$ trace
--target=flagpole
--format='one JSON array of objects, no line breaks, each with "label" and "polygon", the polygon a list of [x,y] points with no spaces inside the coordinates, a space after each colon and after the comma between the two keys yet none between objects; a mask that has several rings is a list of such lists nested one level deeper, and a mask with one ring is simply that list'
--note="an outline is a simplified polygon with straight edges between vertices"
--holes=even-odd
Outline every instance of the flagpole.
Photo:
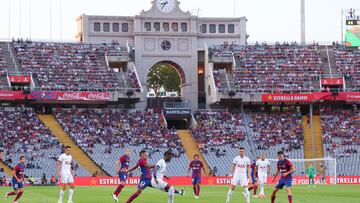
[{"label": "flagpole", "polygon": [[8,0],[8,5],[9,3],[8,8],[8,13],[9,11],[8,16],[8,37],[10,41],[11,39],[11,30],[10,32],[11,28],[11,0]]},{"label": "flagpole", "polygon": [[22,20],[22,0],[20,0],[19,11],[19,18],[20,16],[19,21],[20,19],[19,26],[19,38],[21,38],[21,34]]},{"label": "flagpole", "polygon": [[62,34],[63,34],[62,31],[63,31],[62,28],[62,19],[63,21],[62,16],[62,0],[60,0],[60,8],[59,6],[60,12],[60,39],[62,43],[63,38],[61,37],[63,37]]},{"label": "flagpole", "polygon": [[234,6],[233,4],[234,13],[234,17],[236,17],[236,0],[234,0]]},{"label": "flagpole", "polygon": [[50,41],[52,41],[52,0],[50,0],[50,8],[49,9],[50,15],[49,20],[50,18]]},{"label": "flagpole", "polygon": [[29,0],[29,39],[31,40],[32,31],[31,28],[31,16],[32,18],[31,13],[31,1],[33,0]]}]

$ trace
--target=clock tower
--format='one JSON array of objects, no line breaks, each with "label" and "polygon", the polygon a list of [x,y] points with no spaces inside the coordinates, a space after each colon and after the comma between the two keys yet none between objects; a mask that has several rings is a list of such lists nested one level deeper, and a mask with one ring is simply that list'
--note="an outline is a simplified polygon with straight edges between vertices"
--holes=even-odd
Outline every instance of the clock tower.
[{"label": "clock tower", "polygon": [[[164,62],[169,64],[175,66],[181,78],[181,96],[184,98],[191,98],[191,105],[193,109],[197,109],[198,103],[198,74],[197,25],[197,16],[192,16],[189,12],[185,12],[180,9],[180,2],[177,0],[154,0],[150,9],[146,11],[142,11],[139,15],[135,16],[134,23],[134,28],[135,62],[144,91],[147,91],[147,76],[150,70],[155,64]],[[146,105],[147,99],[145,94],[139,105]]]},{"label": "clock tower", "polygon": [[[216,94],[209,94],[215,92],[215,88],[211,79],[211,73],[214,63],[209,59],[208,48],[221,45],[225,42],[233,43],[239,45],[246,45],[248,36],[246,30],[247,17],[201,17],[193,15],[189,12],[181,9],[179,0],[152,0],[151,7],[147,10],[142,10],[138,15],[132,16],[113,16],[83,15],[78,17],[78,31],[75,38],[84,43],[110,43],[115,40],[125,49],[131,54],[131,59],[127,56],[118,59],[127,63],[123,66],[125,70],[136,70],[136,76],[139,80],[141,84],[143,96],[135,108],[144,109],[147,105],[147,101],[153,100],[147,97],[147,80],[148,74],[151,68],[159,63],[174,67],[179,74],[181,81],[181,95],[169,96],[174,97],[180,96],[184,100],[190,101],[193,110],[198,109],[198,104],[204,109],[207,104],[217,100]],[[233,63],[234,59],[232,56],[225,59],[224,63]],[[221,2],[212,2],[212,3],[221,5]]]},{"label": "clock tower", "polygon": [[164,13],[168,13],[172,12],[175,8],[176,7],[176,3],[179,3],[175,1],[177,0],[156,0],[156,4],[158,9],[162,12]]}]

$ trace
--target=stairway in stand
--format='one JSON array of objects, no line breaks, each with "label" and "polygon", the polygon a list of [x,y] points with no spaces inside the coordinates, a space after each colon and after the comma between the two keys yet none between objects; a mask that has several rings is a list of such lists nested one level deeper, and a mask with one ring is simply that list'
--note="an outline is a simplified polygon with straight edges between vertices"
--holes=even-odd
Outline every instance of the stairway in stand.
[{"label": "stairway in stand", "polygon": [[[324,156],[324,152],[322,138],[322,132],[321,121],[320,116],[316,115],[313,116],[314,137],[314,142],[313,144],[311,125],[309,124],[308,126],[307,121],[308,120],[307,116],[303,116],[302,119],[302,124],[304,135],[304,158],[306,159],[310,159],[323,158]],[[325,162],[321,161],[316,161],[314,162],[307,162],[305,163],[306,167],[307,168],[310,163],[316,164],[316,168],[319,174],[320,170],[320,164],[322,164]],[[315,151],[313,151],[313,146],[315,146]]]},{"label": "stairway in stand", "polygon": [[57,122],[56,118],[52,115],[38,115],[39,118],[49,129],[57,138],[59,142],[66,146],[71,146],[72,150],[72,155],[74,159],[88,171],[92,174],[96,173],[96,172],[100,173],[101,172],[104,174],[109,175],[97,165],[75,142],[64,130],[62,126]]},{"label": "stairway in stand", "polygon": [[[196,142],[193,138],[190,131],[188,130],[178,130],[178,132],[179,138],[180,138],[185,150],[189,160],[193,160],[193,156],[196,154],[199,154],[200,158],[200,159],[204,165],[204,167],[209,173],[209,166],[206,160],[200,151]],[[206,175],[208,175],[207,173]]]},{"label": "stairway in stand", "polygon": [[1,160],[0,161],[0,168],[3,168],[4,169],[4,173],[11,177],[12,175],[12,169]]},{"label": "stairway in stand", "polygon": [[310,126],[310,122],[309,124],[307,123],[308,119],[307,116],[302,116],[302,124],[304,136],[304,158],[307,159],[313,159],[314,157],[313,151],[312,136],[312,131]]}]

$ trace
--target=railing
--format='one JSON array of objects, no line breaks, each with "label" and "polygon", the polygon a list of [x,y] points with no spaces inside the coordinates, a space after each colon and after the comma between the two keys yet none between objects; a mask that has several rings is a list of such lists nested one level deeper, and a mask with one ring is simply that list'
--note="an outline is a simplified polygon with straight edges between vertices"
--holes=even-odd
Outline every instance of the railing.
[{"label": "railing", "polygon": [[143,92],[143,89],[141,83],[140,78],[137,72],[137,70],[134,62],[133,64],[133,69],[135,73],[138,84],[140,88],[140,92]]},{"label": "railing", "polygon": [[[97,113],[101,113],[105,111],[111,111],[113,113],[130,113],[143,112],[147,112],[142,109],[121,109],[105,108],[98,108],[92,109],[94,108],[90,109],[94,111]],[[89,111],[89,109],[87,108],[76,108],[77,111],[81,112],[85,111]],[[71,110],[71,108],[59,108],[62,110]],[[56,109],[58,108],[54,107],[55,111],[56,111]]]},{"label": "railing", "polygon": [[107,70],[110,70],[109,62],[107,56],[106,52],[104,53],[105,61],[105,62]]},{"label": "railing", "polygon": [[6,71],[7,75],[12,76],[31,76],[32,74],[30,71],[29,73],[23,72],[7,72]]},{"label": "railing", "polygon": [[122,81],[123,81],[125,88],[128,88],[128,82],[122,69],[121,68],[119,73]]},{"label": "railing", "polygon": [[200,109],[198,110],[196,111],[198,112],[228,112],[228,109]]},{"label": "railing", "polygon": [[7,75],[6,80],[9,87],[11,86],[11,83],[9,77]]},{"label": "railing", "polygon": [[321,77],[319,78],[342,78],[345,76],[342,74],[323,74],[319,76]]},{"label": "railing", "polygon": [[19,68],[16,60],[14,56],[13,51],[11,47],[10,43],[8,43],[8,50],[10,54],[10,56],[15,67],[15,71],[18,72],[19,70]]},{"label": "railing", "polygon": [[191,107],[190,103],[186,102],[164,102],[163,107],[164,105],[164,109],[191,109]]},{"label": "railing", "polygon": [[257,89],[236,89],[236,88],[229,91],[229,89],[225,89],[221,88],[217,91],[221,94],[227,94],[231,91],[235,92],[237,94],[273,94],[280,93],[278,94],[295,93],[308,93],[317,92],[321,92],[321,89],[304,89],[300,90],[296,89],[280,89],[282,90],[266,89],[259,90]]},{"label": "railing", "polygon": [[[34,87],[29,89],[32,91],[50,91],[69,92],[82,92],[86,91],[93,92],[114,92],[125,93],[129,90],[133,90],[136,94],[136,90],[138,90],[138,88],[54,88],[38,87]],[[16,91],[22,91],[26,88],[29,88],[26,86],[0,86],[0,90],[12,90],[16,89]]]},{"label": "railing", "polygon": [[[212,66],[209,62],[210,68],[209,66],[210,71],[209,72],[211,79],[210,80],[210,84],[212,87],[212,89],[216,90],[217,89],[215,79],[213,73],[214,69],[213,71],[213,64]],[[214,94],[216,94],[216,92],[211,92]]]},{"label": "railing", "polygon": [[163,111],[161,111],[161,115],[159,115],[163,117],[164,126],[167,130],[168,127],[168,124]]}]

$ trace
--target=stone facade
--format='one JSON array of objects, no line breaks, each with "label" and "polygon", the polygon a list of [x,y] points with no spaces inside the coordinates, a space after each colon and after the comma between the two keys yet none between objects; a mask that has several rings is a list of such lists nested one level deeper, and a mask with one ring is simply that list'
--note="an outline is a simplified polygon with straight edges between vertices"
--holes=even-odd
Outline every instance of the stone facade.
[{"label": "stone facade", "polygon": [[[180,9],[178,0],[154,0],[150,9],[146,11],[141,11],[140,14],[132,17],[128,16],[91,16],[85,15],[79,16],[77,20],[78,28],[76,39],[85,43],[98,43],[109,42],[116,40],[122,45],[126,46],[129,45],[135,49],[135,65],[143,87],[146,92],[146,83],[147,75],[151,67],[157,63],[167,61],[181,69],[185,78],[182,78],[182,97],[191,101],[192,109],[197,109],[198,103],[198,51],[204,50],[211,45],[218,45],[226,41],[230,43],[233,42],[240,45],[245,45],[247,36],[246,31],[246,18],[202,18],[193,15],[189,12],[185,12]],[[146,93],[144,94],[144,102],[146,105]]]}]

